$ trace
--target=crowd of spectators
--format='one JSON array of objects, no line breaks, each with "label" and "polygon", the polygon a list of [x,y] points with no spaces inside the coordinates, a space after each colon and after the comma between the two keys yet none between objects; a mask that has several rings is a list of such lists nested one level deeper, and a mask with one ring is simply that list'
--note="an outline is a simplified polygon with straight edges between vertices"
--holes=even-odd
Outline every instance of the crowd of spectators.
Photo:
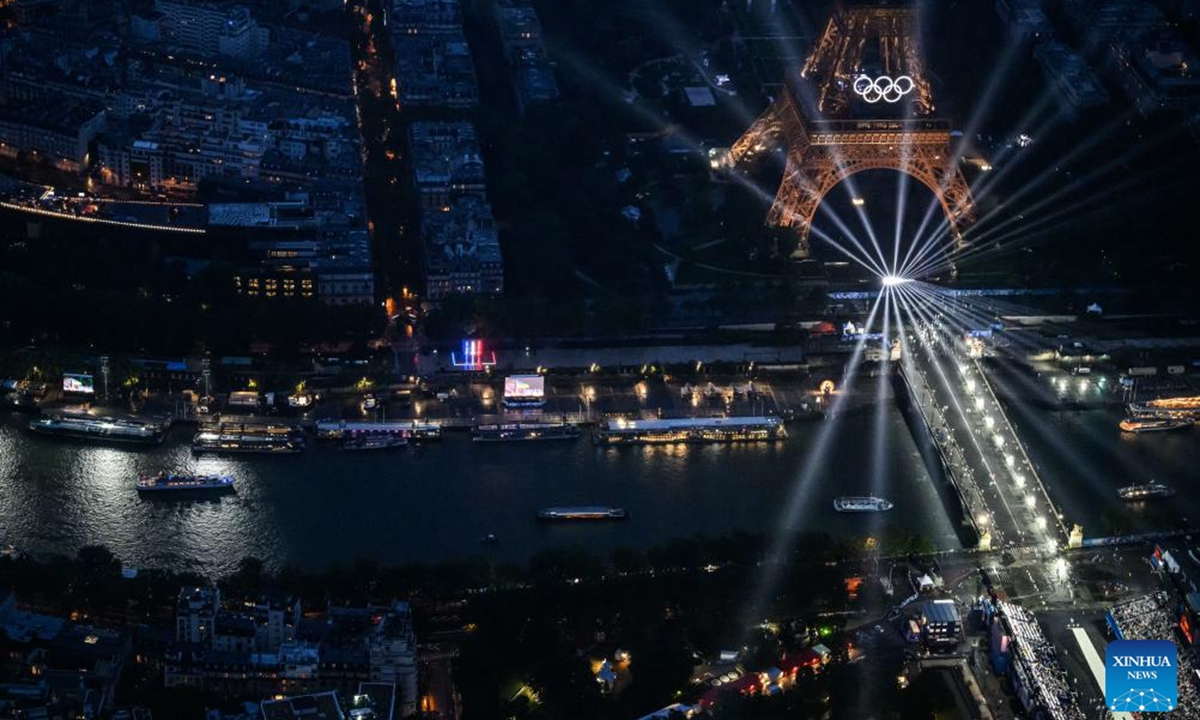
[{"label": "crowd of spectators", "polygon": [[1175,641],[1179,649],[1178,662],[1178,689],[1177,710],[1180,717],[1200,717],[1200,688],[1197,683],[1200,670],[1200,659],[1190,645],[1181,640],[1168,591],[1159,591],[1116,606],[1111,609],[1112,616],[1124,639],[1131,640],[1156,640],[1169,639]]},{"label": "crowd of spectators", "polygon": [[1036,715],[1040,708],[1041,716],[1054,720],[1086,720],[1077,695],[1071,687],[1066,673],[1059,663],[1054,645],[1047,639],[1030,612],[1022,606],[1002,601],[997,604],[999,614],[1007,628],[1012,641],[1013,669],[1018,683],[1027,689],[1030,707],[1026,708]]}]

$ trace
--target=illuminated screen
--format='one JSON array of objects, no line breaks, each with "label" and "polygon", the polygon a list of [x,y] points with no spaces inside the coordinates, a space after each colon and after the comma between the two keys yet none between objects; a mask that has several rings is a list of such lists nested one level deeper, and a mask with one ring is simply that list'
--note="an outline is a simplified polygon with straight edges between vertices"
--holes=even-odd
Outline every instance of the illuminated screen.
[{"label": "illuminated screen", "polygon": [[88,374],[63,374],[62,392],[69,393],[94,394],[95,390],[93,376]]},{"label": "illuminated screen", "polygon": [[539,375],[520,375],[505,377],[504,398],[533,398],[540,399],[544,397],[544,378]]}]

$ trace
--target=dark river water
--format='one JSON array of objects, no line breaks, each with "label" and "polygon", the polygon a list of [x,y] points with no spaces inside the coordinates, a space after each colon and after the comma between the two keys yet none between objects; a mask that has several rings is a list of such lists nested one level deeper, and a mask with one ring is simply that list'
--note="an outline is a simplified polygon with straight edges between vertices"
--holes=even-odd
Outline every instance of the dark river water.
[{"label": "dark river water", "polygon": [[[133,567],[169,567],[222,575],[244,557],[253,554],[274,566],[293,564],[318,568],[363,557],[386,563],[459,559],[491,555],[520,563],[544,548],[579,545],[603,555],[619,547],[642,548],[693,535],[717,536],[738,531],[770,533],[781,526],[789,498],[803,487],[791,527],[855,538],[893,528],[922,533],[940,548],[960,545],[901,415],[891,405],[831,421],[793,423],[786,441],[766,444],[597,448],[588,440],[534,443],[472,443],[468,434],[450,432],[439,442],[386,451],[349,453],[315,442],[299,456],[193,456],[190,450],[191,427],[176,427],[163,445],[140,450],[31,436],[16,415],[0,421],[0,541],[34,552],[73,552],[83,544],[104,544]],[[237,494],[207,500],[144,499],[133,489],[138,475],[163,469],[233,474],[237,482]],[[632,518],[618,523],[546,525],[533,520],[539,507],[594,503],[626,508]],[[887,514],[852,515],[835,513],[830,503],[838,495],[871,493],[889,498],[897,507]],[[818,472],[804,472],[806,459],[822,441],[828,461]],[[500,539],[495,545],[480,542],[490,532]]]},{"label": "dark river water", "polygon": [[[1072,412],[1048,412],[1017,405],[1009,415],[1017,423],[1022,440],[1068,525],[1075,523],[1083,525],[1085,538],[1144,532],[1172,531],[1200,526],[1200,426],[1174,432],[1131,434],[1120,432],[1117,426],[1123,415],[1115,409],[1096,409]],[[1174,498],[1134,503],[1121,501],[1115,492],[1119,487],[1156,481],[1170,485],[1178,492]]]},{"label": "dark river water", "polygon": [[[241,558],[252,554],[275,566],[292,564],[315,568],[365,557],[386,564],[486,557],[522,562],[541,549],[580,545],[602,555],[620,547],[643,548],[694,535],[717,536],[739,531],[774,534],[784,525],[843,538],[901,530],[922,534],[940,549],[958,548],[959,540],[901,415],[891,403],[832,420],[791,423],[786,441],[762,444],[597,448],[588,440],[536,443],[472,443],[468,434],[449,431],[442,441],[388,451],[350,453],[314,441],[298,456],[192,456],[189,427],[178,426],[161,446],[140,450],[31,436],[17,415],[0,418],[0,541],[27,551],[72,553],[84,544],[105,544],[133,567],[168,567],[221,575],[232,570]],[[1172,529],[1200,520],[1200,427],[1178,433],[1123,435],[1116,429],[1117,411],[1057,412],[1023,405],[1010,414],[1067,522],[1084,524],[1085,536]],[[133,489],[137,475],[166,469],[233,474],[238,492],[209,500],[144,499]],[[533,520],[538,508],[576,503],[626,507],[632,519],[618,523],[546,525]],[[1174,484],[1180,494],[1170,500],[1128,505],[1115,497],[1116,487],[1154,479]],[[839,514],[830,506],[835,496],[872,493],[893,500],[896,509],[882,514]],[[826,459],[814,472],[809,465],[814,453]],[[495,545],[480,542],[490,532],[500,539]]]}]

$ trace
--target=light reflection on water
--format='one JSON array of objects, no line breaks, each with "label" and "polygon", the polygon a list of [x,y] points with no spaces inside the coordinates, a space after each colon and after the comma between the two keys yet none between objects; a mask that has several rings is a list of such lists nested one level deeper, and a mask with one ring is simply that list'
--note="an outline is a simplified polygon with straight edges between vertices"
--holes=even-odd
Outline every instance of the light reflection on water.
[{"label": "light reflection on water", "polygon": [[[94,445],[30,436],[13,421],[0,423],[0,540],[31,551],[73,552],[83,544],[104,543],[133,567],[162,566],[219,574],[231,572],[243,556],[256,555],[275,567],[287,562],[314,567],[366,557],[384,563],[490,556],[520,562],[539,550],[576,544],[602,554],[621,546],[646,547],[680,537],[762,531],[777,526],[778,513],[817,427],[798,423],[783,442],[723,445],[596,447],[587,441],[474,445],[467,436],[451,434],[444,441],[393,451],[348,454],[314,442],[301,456],[192,456],[189,428],[177,427],[162,446],[140,449]],[[803,528],[844,536],[874,532],[881,523],[927,533],[938,547],[954,547],[958,544],[898,413],[890,409],[885,426],[890,438],[884,491],[898,506],[887,517],[867,518],[834,513],[830,504],[837,495],[866,493],[870,488],[871,452],[859,446],[864,429],[851,418],[833,445],[835,461],[799,521]],[[237,493],[198,501],[138,497],[134,487],[137,476],[162,470],[228,474],[236,477]],[[586,505],[626,507],[632,519],[622,523],[548,525],[534,522],[536,510],[550,505]],[[500,537],[499,545],[482,545],[479,539],[490,532]]]}]

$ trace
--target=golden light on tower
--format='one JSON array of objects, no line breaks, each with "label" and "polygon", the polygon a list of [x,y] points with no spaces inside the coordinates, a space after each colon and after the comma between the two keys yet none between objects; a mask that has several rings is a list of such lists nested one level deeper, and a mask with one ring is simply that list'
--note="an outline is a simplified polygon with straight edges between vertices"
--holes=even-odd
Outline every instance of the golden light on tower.
[{"label": "golden light on tower", "polygon": [[[919,50],[916,8],[903,6],[891,7],[868,6],[839,8],[832,16],[795,85],[790,82],[765,111],[730,148],[727,165],[735,166],[780,143],[787,148],[786,165],[776,197],[767,215],[767,224],[796,230],[798,242],[794,258],[809,257],[808,233],[823,196],[844,179],[862,170],[889,169],[907,173],[927,187],[940,203],[955,241],[961,242],[961,228],[974,220],[975,210],[969,188],[951,150],[950,123],[934,118],[931,86]],[[876,56],[883,73],[863,71]],[[861,207],[866,200],[855,197],[853,204]]]}]

